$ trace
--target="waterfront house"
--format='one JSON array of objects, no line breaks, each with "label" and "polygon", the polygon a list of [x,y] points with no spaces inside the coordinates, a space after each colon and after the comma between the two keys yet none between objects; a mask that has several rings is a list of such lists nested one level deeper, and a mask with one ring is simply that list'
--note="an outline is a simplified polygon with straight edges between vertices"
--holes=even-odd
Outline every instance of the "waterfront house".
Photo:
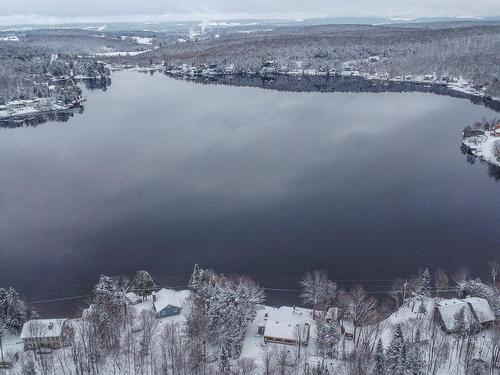
[{"label": "waterfront house", "polygon": [[23,326],[20,338],[23,340],[24,350],[29,350],[46,348],[51,349],[58,349],[62,347],[65,339],[69,333],[68,319],[37,319],[26,322]]},{"label": "waterfront house", "polygon": [[469,305],[465,302],[458,299],[454,298],[452,299],[443,300],[437,303],[436,308],[436,312],[435,317],[436,321],[442,328],[446,333],[451,333],[455,330],[457,323],[456,316],[463,311],[464,315],[464,322],[469,325],[473,323],[475,319]]},{"label": "waterfront house", "polygon": [[264,336],[264,342],[291,345],[299,345],[304,346],[308,345],[312,320],[310,310],[293,307],[283,306],[278,309],[274,308],[266,309],[263,319],[258,323],[258,333]]},{"label": "waterfront house", "polygon": [[453,333],[458,323],[457,318],[462,311],[464,323],[468,326],[476,325],[478,327],[486,327],[490,324],[495,321],[495,316],[487,300],[482,298],[472,297],[462,299],[448,299],[442,300],[436,304],[436,310],[435,317],[436,321],[446,333]]},{"label": "waterfront house", "polygon": [[164,288],[153,294],[153,307],[158,317],[162,318],[172,316],[179,315],[181,310],[181,304],[177,295],[176,291],[169,289],[164,289]]}]

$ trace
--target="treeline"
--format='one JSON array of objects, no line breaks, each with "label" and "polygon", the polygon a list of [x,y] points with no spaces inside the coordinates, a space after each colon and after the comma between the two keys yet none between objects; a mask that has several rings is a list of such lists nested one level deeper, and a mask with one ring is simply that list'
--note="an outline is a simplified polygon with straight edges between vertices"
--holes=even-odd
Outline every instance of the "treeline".
[{"label": "treeline", "polygon": [[[394,76],[431,74],[435,73],[439,78],[445,76],[466,78],[479,86],[488,85],[489,89],[488,93],[494,96],[500,94],[500,26],[496,24],[458,27],[411,28],[388,26],[357,26],[347,25],[279,28],[271,32],[246,34],[225,34],[222,38],[201,40],[193,43],[177,43],[134,58],[120,57],[112,58],[119,62],[135,62],[141,64],[147,64],[152,61],[176,65],[184,63],[196,65],[206,63],[224,65],[233,63],[237,71],[257,71],[265,61],[272,60],[288,69],[307,68],[340,70],[346,62],[364,72]],[[367,61],[370,56],[379,56],[379,61]]]}]

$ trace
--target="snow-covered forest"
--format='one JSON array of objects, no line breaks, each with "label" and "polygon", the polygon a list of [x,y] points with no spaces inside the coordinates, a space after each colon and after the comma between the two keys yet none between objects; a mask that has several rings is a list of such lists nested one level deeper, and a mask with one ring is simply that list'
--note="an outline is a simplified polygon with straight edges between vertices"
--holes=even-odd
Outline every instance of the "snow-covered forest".
[{"label": "snow-covered forest", "polygon": [[[377,74],[381,76],[429,75],[455,77],[463,77],[477,85],[487,85],[489,94],[497,97],[500,93],[500,26],[494,23],[490,25],[476,25],[472,23],[471,26],[447,24],[429,28],[425,24],[419,27],[340,25],[277,28],[276,30],[261,32],[225,34],[221,36],[204,38],[191,42],[179,42],[167,45],[135,58],[136,63],[144,64],[151,60],[176,65],[184,63],[196,65],[203,63],[222,66],[233,65],[236,71],[258,71],[266,61],[274,61],[277,66],[292,69],[340,70],[347,64],[363,72]],[[118,58],[114,61],[131,62],[127,57]]]},{"label": "snow-covered forest", "polygon": [[[489,281],[483,281],[474,277],[464,268],[451,275],[438,268],[433,274],[427,269],[421,270],[412,278],[395,280],[385,296],[370,292],[370,285],[353,285],[343,289],[323,271],[308,272],[299,284],[304,307],[273,307],[264,305],[265,290],[247,277],[227,276],[195,266],[189,284],[189,291],[159,290],[148,271],[139,271],[131,278],[125,276],[113,277],[102,275],[93,289],[85,306],[77,318],[64,320],[65,327],[60,349],[47,349],[41,340],[47,332],[40,330],[27,332],[26,325],[43,322],[12,288],[0,290],[0,316],[3,356],[11,368],[3,371],[7,374],[204,374],[360,374],[391,375],[457,374],[492,375],[500,372],[500,296],[498,286],[500,267],[497,261],[489,263]],[[163,316],[160,309],[172,305],[179,305],[179,311]],[[26,335],[36,342],[32,347],[26,349]]]}]

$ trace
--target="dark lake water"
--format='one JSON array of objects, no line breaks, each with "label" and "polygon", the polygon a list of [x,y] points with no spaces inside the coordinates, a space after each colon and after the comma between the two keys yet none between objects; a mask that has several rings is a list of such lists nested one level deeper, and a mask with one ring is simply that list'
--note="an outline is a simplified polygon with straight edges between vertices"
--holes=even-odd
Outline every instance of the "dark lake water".
[{"label": "dark lake water", "polygon": [[[0,130],[0,286],[13,286],[33,300],[72,297],[87,293],[100,274],[132,274],[138,269],[149,269],[160,286],[185,287],[194,262],[227,273],[244,273],[268,287],[297,289],[297,281],[307,270],[324,269],[344,286],[360,281],[376,291],[388,290],[392,278],[410,276],[420,267],[442,267],[451,272],[465,265],[478,274],[486,273],[487,261],[500,255],[500,184],[488,175],[487,165],[467,163],[460,149],[460,129],[484,117],[491,118],[499,114],[466,100],[424,93],[299,93],[250,88],[196,84],[130,72],[119,72],[106,92],[88,91],[85,111],[64,123],[52,122],[38,126]],[[37,305],[42,312],[52,312],[61,304],[72,307],[72,300]],[[288,298],[285,291],[275,301]]]}]

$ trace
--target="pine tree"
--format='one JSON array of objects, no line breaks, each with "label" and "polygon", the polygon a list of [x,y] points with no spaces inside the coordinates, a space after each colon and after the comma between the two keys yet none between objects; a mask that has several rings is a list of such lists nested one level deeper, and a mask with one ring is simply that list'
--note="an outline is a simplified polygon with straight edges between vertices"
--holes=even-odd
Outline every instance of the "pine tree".
[{"label": "pine tree", "polygon": [[133,291],[138,295],[143,297],[143,299],[150,295],[155,290],[156,286],[150,274],[147,271],[141,270],[136,272],[133,282]]},{"label": "pine tree", "polygon": [[408,369],[410,375],[424,375],[424,363],[423,356],[421,348],[421,344],[417,342],[412,347],[408,354]]},{"label": "pine tree", "polygon": [[372,371],[372,375],[383,375],[386,373],[385,368],[386,365],[384,351],[381,339],[379,339],[377,344],[375,356],[375,360],[374,367]]},{"label": "pine tree", "polygon": [[431,296],[432,284],[431,276],[429,271],[427,267],[421,274],[421,289],[420,293],[422,296],[429,297]]},{"label": "pine tree", "polygon": [[405,375],[407,368],[407,347],[402,330],[401,326],[398,325],[395,332],[392,340],[387,352],[387,375]]},{"label": "pine tree", "polygon": [[317,342],[317,346],[318,354],[323,358],[333,359],[337,357],[337,346],[340,341],[341,337],[338,327],[335,323],[324,322],[318,324]]}]

